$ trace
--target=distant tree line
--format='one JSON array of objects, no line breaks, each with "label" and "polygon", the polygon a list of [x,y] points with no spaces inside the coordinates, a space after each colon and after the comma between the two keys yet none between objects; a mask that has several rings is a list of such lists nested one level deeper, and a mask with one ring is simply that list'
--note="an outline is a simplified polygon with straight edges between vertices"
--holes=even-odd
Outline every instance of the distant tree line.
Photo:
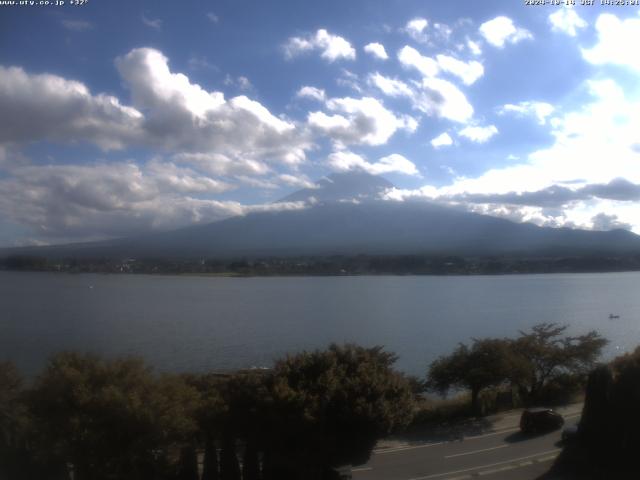
[{"label": "distant tree line", "polygon": [[332,345],[328,349],[288,356],[276,362],[273,369],[222,374],[156,375],[138,358],[107,360],[93,355],[68,352],[55,355],[36,379],[27,386],[11,363],[0,363],[0,478],[11,480],[69,480],[139,480],[163,479],[196,480],[319,479],[338,478],[335,469],[341,465],[366,462],[377,439],[409,424],[413,411],[413,395],[407,378],[391,368],[397,357],[379,347],[365,348],[353,345]]},{"label": "distant tree line", "polygon": [[462,275],[589,272],[622,271],[640,271],[640,255],[621,255],[617,256],[593,254],[570,257],[562,256],[541,256],[513,255],[478,257],[467,257],[447,255],[426,255],[348,255],[222,259],[208,258],[187,258],[181,259],[159,258],[133,258],[117,259],[104,257],[96,258],[71,258],[53,259],[35,255],[11,255],[0,259],[0,267],[8,270],[39,271],[54,271],[80,273],[157,273],[172,274],[189,273],[248,276],[303,275],[364,275],[387,274],[410,275]]}]

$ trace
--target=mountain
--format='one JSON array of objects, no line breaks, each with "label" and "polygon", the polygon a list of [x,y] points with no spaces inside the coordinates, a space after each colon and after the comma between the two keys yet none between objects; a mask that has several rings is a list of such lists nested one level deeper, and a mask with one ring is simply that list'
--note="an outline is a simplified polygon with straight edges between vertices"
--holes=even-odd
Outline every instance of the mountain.
[{"label": "mountain", "polygon": [[333,174],[321,180],[313,188],[297,191],[281,201],[297,201],[315,199],[313,206],[304,209],[254,213],[207,224],[166,232],[109,241],[52,247],[13,250],[9,253],[26,253],[51,257],[168,258],[224,258],[269,256],[385,254],[436,254],[481,255],[513,254],[518,255],[541,254],[553,256],[591,254],[640,253],[640,237],[628,231],[616,230],[606,232],[542,227],[468,212],[421,201],[396,202],[377,200],[378,193],[393,185],[383,179],[364,173]]}]

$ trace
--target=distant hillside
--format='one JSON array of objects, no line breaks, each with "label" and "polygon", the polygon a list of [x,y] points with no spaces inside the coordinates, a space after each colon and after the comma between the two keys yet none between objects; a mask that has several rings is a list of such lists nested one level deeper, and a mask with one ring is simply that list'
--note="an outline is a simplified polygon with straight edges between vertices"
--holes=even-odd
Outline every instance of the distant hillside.
[{"label": "distant hillside", "polygon": [[[12,253],[27,253],[49,257],[170,258],[222,258],[272,256],[386,254],[500,255],[508,254],[525,255],[538,254],[554,256],[592,254],[617,254],[640,253],[640,237],[623,229],[605,232],[541,227],[526,223],[516,223],[503,219],[466,212],[421,201],[399,202],[375,200],[379,192],[392,185],[387,181],[367,174],[349,174],[334,175],[318,182],[318,188],[302,190],[282,199],[288,201],[308,200],[309,194],[315,198],[314,205],[302,210],[256,213],[178,230],[110,241],[51,247],[5,250],[5,255]],[[358,203],[347,201],[356,198]]]}]

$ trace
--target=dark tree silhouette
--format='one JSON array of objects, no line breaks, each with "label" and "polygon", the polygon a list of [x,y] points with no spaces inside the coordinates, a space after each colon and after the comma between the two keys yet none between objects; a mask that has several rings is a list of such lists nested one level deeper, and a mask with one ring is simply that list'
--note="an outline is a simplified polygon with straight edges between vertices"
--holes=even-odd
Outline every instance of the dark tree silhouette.
[{"label": "dark tree silhouette", "polygon": [[480,392],[486,388],[499,385],[508,380],[511,370],[511,358],[510,341],[503,339],[474,339],[470,347],[462,343],[450,355],[442,356],[430,364],[427,384],[428,388],[443,394],[453,387],[460,388],[467,388],[471,393],[471,403],[472,411],[476,414],[482,413],[479,401]]}]

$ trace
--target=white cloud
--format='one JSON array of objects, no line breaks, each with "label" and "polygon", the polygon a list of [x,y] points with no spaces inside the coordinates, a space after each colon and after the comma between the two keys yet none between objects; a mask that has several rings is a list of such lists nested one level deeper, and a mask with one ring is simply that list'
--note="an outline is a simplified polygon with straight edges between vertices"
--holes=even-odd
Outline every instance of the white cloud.
[{"label": "white cloud", "polygon": [[413,97],[414,93],[408,85],[400,80],[386,77],[377,72],[369,75],[368,80],[369,83],[377,88],[386,95],[392,97]]},{"label": "white cloud", "polygon": [[480,62],[474,61],[464,62],[453,57],[439,54],[436,58],[439,67],[442,71],[447,72],[461,79],[465,85],[472,85],[476,80],[484,75],[484,67]]},{"label": "white cloud", "polygon": [[159,51],[147,48],[135,49],[115,61],[125,86],[130,90],[134,107],[122,105],[116,97],[102,94],[93,95],[83,83],[48,74],[32,75],[17,67],[0,68],[0,143],[7,145],[28,143],[41,140],[69,143],[90,142],[105,150],[120,149],[140,146],[178,153],[194,153],[205,152],[211,155],[221,155],[241,164],[251,161],[297,165],[306,160],[306,152],[312,145],[307,133],[297,128],[293,122],[276,116],[259,103],[243,95],[227,99],[222,92],[210,92],[191,82],[187,76],[170,71],[167,58]]},{"label": "white cloud", "polygon": [[[612,80],[586,82],[593,99],[576,110],[553,118],[549,125],[555,141],[551,146],[534,151],[517,163],[512,162],[509,166],[489,169],[477,177],[457,176],[451,184],[439,188],[429,185],[416,190],[397,190],[389,194],[389,198],[397,200],[413,197],[422,197],[444,202],[455,201],[481,213],[504,216],[519,221],[531,221],[541,225],[593,228],[595,216],[603,212],[615,212],[617,223],[631,225],[635,232],[640,233],[640,204],[637,200],[640,181],[640,133],[636,127],[640,122],[640,103],[625,96],[624,91]],[[552,209],[536,203],[527,204],[526,197],[537,198],[544,192],[555,195],[564,193],[566,200]],[[632,189],[632,195],[602,195],[602,186]]]},{"label": "white cloud", "polygon": [[145,25],[153,29],[158,30],[158,31],[162,29],[162,23],[163,23],[161,19],[155,19],[149,18],[147,17],[143,14],[141,18],[144,25]]},{"label": "white cloud", "polygon": [[145,112],[144,133],[144,143],[161,147],[169,150],[218,153],[232,158],[277,161],[289,164],[297,164],[305,160],[305,149],[310,147],[308,141],[302,138],[292,122],[276,117],[260,103],[242,95],[227,100],[221,91],[208,92],[199,85],[191,83],[187,76],[170,71],[167,58],[159,51],[147,48],[135,49],[116,60],[116,66],[130,90],[135,105]]},{"label": "white cloud", "polygon": [[423,18],[415,18],[409,21],[408,21],[404,28],[405,32],[409,34],[415,41],[420,42],[426,42],[427,37],[424,31],[428,26],[428,20]]},{"label": "white cloud", "polygon": [[211,221],[235,214],[243,213],[243,206],[234,203],[194,198],[192,195],[221,192],[229,188],[227,184],[199,175],[192,170],[153,161],[144,166],[124,162],[72,165],[28,166],[13,170],[11,177],[0,180],[0,212],[7,218],[35,229],[41,237],[55,239],[59,237],[77,239],[121,236],[150,230],[174,228],[190,224]]},{"label": "white cloud", "polygon": [[216,23],[216,25],[219,21],[219,16],[212,12],[208,12],[206,15],[206,16],[212,23]]},{"label": "white cloud", "polygon": [[413,68],[419,71],[424,77],[431,77],[437,75],[439,71],[438,63],[433,58],[422,56],[415,48],[408,46],[404,46],[398,53],[398,59],[403,66]]},{"label": "white cloud", "polygon": [[424,78],[422,82],[422,90],[416,100],[415,107],[430,115],[434,115],[457,122],[464,123],[468,121],[472,116],[474,111],[473,107],[468,101],[463,92],[450,82],[437,78]]},{"label": "white cloud", "polygon": [[489,125],[484,127],[474,126],[468,126],[458,131],[459,135],[464,137],[475,143],[485,143],[495,135],[498,133],[498,129],[493,125]]},{"label": "white cloud", "polygon": [[545,125],[548,117],[554,112],[554,107],[548,103],[533,101],[524,101],[517,104],[506,104],[498,109],[498,115],[513,114],[517,116],[534,116],[540,125]]},{"label": "white cloud", "polygon": [[311,181],[304,175],[279,174],[277,178],[281,182],[289,186],[301,188],[316,188],[316,184]]},{"label": "white cloud", "polygon": [[625,20],[621,20],[612,14],[601,14],[596,21],[596,29],[598,33],[598,41],[592,49],[582,49],[583,57],[589,62],[597,65],[608,64],[614,64],[629,67],[640,72],[640,57],[637,53],[636,49],[631,47],[640,44],[640,18],[629,18]]},{"label": "white cloud", "polygon": [[321,50],[321,57],[332,63],[338,59],[355,60],[356,56],[356,51],[347,40],[342,37],[328,33],[326,29],[318,29],[315,35],[306,37],[291,37],[288,41],[284,48],[286,57],[291,58],[308,51],[317,50]]},{"label": "white cloud", "polygon": [[376,145],[385,144],[394,133],[399,129],[414,131],[417,126],[415,120],[408,118],[396,117],[391,111],[387,110],[380,101],[372,97],[354,98],[346,97],[330,99],[326,102],[327,108],[334,114],[328,115],[320,111],[310,112],[308,116],[308,124],[315,130],[325,134],[341,145],[357,144]]},{"label": "white cloud", "polygon": [[336,79],[336,83],[341,86],[354,90],[355,92],[362,93],[362,89],[360,85],[359,76],[356,74],[348,70],[343,68],[341,71],[340,76]]},{"label": "white cloud", "polygon": [[320,101],[324,101],[326,97],[325,90],[310,86],[302,86],[296,94],[297,97],[302,98],[308,98]]},{"label": "white cloud", "polygon": [[0,143],[26,143],[44,139],[63,142],[91,142],[106,150],[122,148],[138,139],[142,131],[143,115],[139,110],[122,105],[116,97],[102,94],[93,96],[84,84],[49,74],[31,75],[19,67],[0,67]]},{"label": "white cloud", "polygon": [[364,48],[364,51],[370,54],[375,58],[383,60],[387,60],[389,58],[384,46],[382,44],[375,42],[367,44]]},{"label": "white cloud", "polygon": [[632,227],[632,225],[628,223],[620,221],[617,215],[601,212],[592,217],[592,229],[600,231],[607,231],[615,229],[623,229],[630,230]]},{"label": "white cloud", "polygon": [[409,175],[419,175],[417,168],[413,163],[401,155],[394,154],[384,157],[373,163],[368,162],[364,157],[348,151],[340,151],[330,154],[328,160],[329,166],[334,169],[340,171],[359,169],[375,175],[394,172]]},{"label": "white cloud", "polygon": [[514,44],[526,39],[532,39],[533,35],[527,30],[522,28],[516,27],[511,19],[505,16],[499,16],[482,24],[479,29],[480,34],[484,37],[487,42],[496,47],[503,48],[506,43]]},{"label": "white cloud", "polygon": [[469,50],[473,55],[478,56],[482,54],[482,50],[480,46],[477,42],[468,39],[466,45]]},{"label": "white cloud", "polygon": [[559,8],[553,13],[549,15],[548,19],[554,32],[561,32],[574,37],[577,35],[577,30],[588,26],[587,22],[578,15],[574,8]]},{"label": "white cloud", "polygon": [[[416,50],[406,45],[398,53],[398,59],[403,66],[416,69],[423,75],[422,81],[413,91],[411,98],[413,107],[429,115],[434,115],[454,121],[464,123],[472,117],[474,109],[462,91],[455,84],[435,76],[442,70],[446,70],[463,78],[468,82],[475,81],[484,69],[479,62],[472,61],[468,63],[461,62],[449,56],[439,55],[440,62],[422,55]],[[400,93],[405,90],[396,90]],[[377,85],[379,89],[382,85]]]},{"label": "white cloud", "polygon": [[450,146],[454,143],[451,137],[447,132],[443,132],[443,133],[432,139],[430,142],[433,148],[438,149],[443,147]]},{"label": "white cloud", "polygon": [[173,161],[178,163],[190,165],[207,174],[216,176],[265,175],[271,171],[268,165],[254,159],[242,158],[231,158],[225,155],[218,153],[179,153],[172,156]]}]

